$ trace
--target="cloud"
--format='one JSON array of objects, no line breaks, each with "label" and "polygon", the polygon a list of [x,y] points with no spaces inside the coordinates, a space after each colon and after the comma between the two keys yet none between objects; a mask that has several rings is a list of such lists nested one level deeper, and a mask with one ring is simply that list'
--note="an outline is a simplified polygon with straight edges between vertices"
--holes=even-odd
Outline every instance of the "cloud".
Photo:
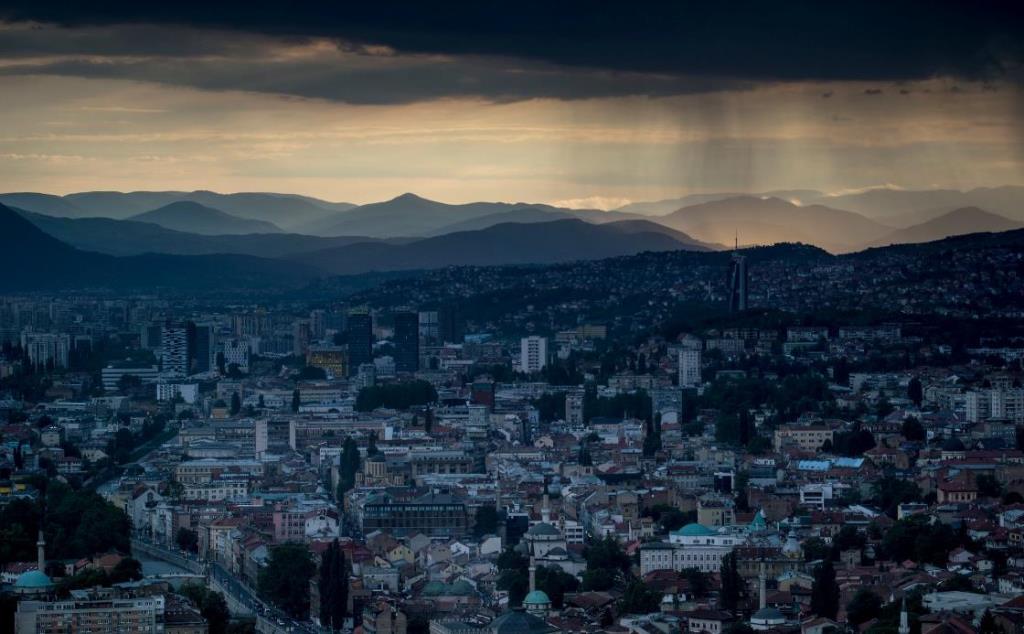
[{"label": "cloud", "polygon": [[402,54],[381,47],[346,45],[338,46],[321,39],[284,38],[146,25],[68,28],[41,25],[0,27],[0,76],[43,75],[146,81],[211,90],[229,90],[267,93],[368,105],[399,104],[450,98],[479,98],[497,103],[543,98],[570,100],[630,96],[659,97],[751,88],[750,82],[703,77],[687,77],[559,66],[536,61],[469,56]]},{"label": "cloud", "polygon": [[[214,3],[118,1],[95,3],[13,0],[0,9],[0,20],[52,22],[71,27],[122,25],[170,25],[270,35],[295,41],[325,37],[352,50],[379,47],[407,54],[483,56],[608,71],[688,77],[710,77],[756,81],[827,80],[898,80],[950,76],[969,78],[999,76],[1024,60],[1024,9],[1019,3],[984,0],[969,3],[950,0],[868,0],[824,3],[813,0],[797,0],[769,5],[751,0],[727,3],[687,3],[597,4],[582,1],[501,3],[337,3],[297,6],[287,3],[255,3],[230,0]],[[179,43],[141,38],[131,43],[138,54],[160,54],[160,48],[182,45],[214,52],[233,45],[234,39]]]},{"label": "cloud", "polygon": [[558,200],[549,203],[553,206],[574,209],[597,209],[605,211],[615,210],[630,204],[633,200],[623,197],[593,196],[586,197]]}]

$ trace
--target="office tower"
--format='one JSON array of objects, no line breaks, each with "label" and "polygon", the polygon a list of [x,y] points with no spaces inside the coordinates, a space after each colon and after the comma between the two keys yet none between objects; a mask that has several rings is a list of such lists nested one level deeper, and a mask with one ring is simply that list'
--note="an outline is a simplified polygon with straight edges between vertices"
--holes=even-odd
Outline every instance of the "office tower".
[{"label": "office tower", "polygon": [[66,334],[40,333],[25,332],[21,336],[21,346],[26,352],[30,362],[35,366],[40,367],[52,366],[59,368],[64,368],[68,367],[70,347],[70,337]]},{"label": "office tower", "polygon": [[394,330],[395,364],[397,372],[414,373],[419,369],[419,317],[417,313],[412,311],[396,312],[394,316],[395,325]]},{"label": "office tower", "polygon": [[547,338],[536,336],[522,338],[521,342],[520,363],[520,371],[526,373],[531,373],[538,372],[546,366],[548,353],[547,348]]},{"label": "office tower", "polygon": [[419,334],[422,341],[426,346],[435,346],[441,343],[439,321],[439,311],[420,311],[418,316],[419,320]]},{"label": "office tower", "polygon": [[311,321],[307,319],[299,319],[294,321],[292,329],[293,355],[301,357],[305,355],[312,339]]},{"label": "office tower", "polygon": [[748,274],[746,257],[737,252],[732,255],[730,267],[728,283],[729,287],[729,312],[734,313],[746,310],[748,307]]},{"label": "office tower", "polygon": [[699,386],[701,383],[701,350],[692,348],[684,348],[679,351],[678,362],[678,382],[680,387],[686,388]]},{"label": "office tower", "polygon": [[372,317],[368,311],[360,311],[349,314],[347,322],[347,335],[349,371],[355,373],[361,364],[373,362],[372,346],[373,342]]},{"label": "office tower", "polygon": [[584,398],[584,392],[581,390],[571,390],[566,393],[565,414],[566,423],[571,426],[581,426],[584,421],[584,414],[583,410]]},{"label": "office tower", "polygon": [[140,344],[143,349],[154,350],[161,348],[161,338],[162,326],[158,323],[142,325],[141,332]]},{"label": "office tower", "polygon": [[190,373],[199,373],[208,372],[216,367],[216,359],[217,347],[215,326],[207,324],[193,325],[190,331],[192,338],[190,349]]},{"label": "office tower", "polygon": [[161,332],[161,372],[183,375],[187,375],[189,368],[189,324],[185,322],[177,322],[169,320],[164,323]]},{"label": "office tower", "polygon": [[325,335],[328,319],[327,311],[320,309],[311,310],[309,321],[311,335],[313,339],[318,340],[322,339]]},{"label": "office tower", "polygon": [[442,343],[463,343],[465,335],[465,324],[460,310],[455,306],[450,305],[444,307],[438,311],[438,334],[439,338]]}]

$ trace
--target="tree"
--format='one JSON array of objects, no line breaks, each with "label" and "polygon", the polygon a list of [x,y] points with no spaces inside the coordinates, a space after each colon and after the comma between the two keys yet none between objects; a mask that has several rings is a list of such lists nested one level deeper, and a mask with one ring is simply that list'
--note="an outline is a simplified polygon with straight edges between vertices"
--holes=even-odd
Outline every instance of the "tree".
[{"label": "tree", "polygon": [[491,505],[483,505],[477,508],[475,515],[474,533],[478,538],[488,534],[494,534],[497,530],[499,517],[495,506]]},{"label": "tree", "polygon": [[293,390],[291,406],[293,412],[298,412],[301,402],[300,392],[297,388]]},{"label": "tree", "polygon": [[902,434],[905,439],[909,441],[924,441],[926,438],[926,432],[922,424],[916,417],[910,416],[904,419],[902,426]]},{"label": "tree", "polygon": [[336,538],[328,547],[322,557],[318,585],[320,597],[320,620],[323,625],[334,630],[339,630],[343,628],[347,610],[349,581],[344,552],[340,548],[339,542]]},{"label": "tree", "polygon": [[182,585],[178,593],[187,598],[199,611],[208,624],[208,634],[227,634],[230,617],[230,613],[224,597],[221,593],[210,590],[204,586],[193,582],[189,582]]},{"label": "tree", "polygon": [[241,409],[241,401],[238,392],[233,392],[231,397],[230,406],[230,412],[231,416],[236,416]]},{"label": "tree", "polygon": [[216,364],[218,371],[220,375],[225,375],[225,356],[223,351],[218,351],[216,354]]},{"label": "tree", "polygon": [[368,444],[366,454],[368,458],[376,455],[379,451],[376,444],[377,440],[377,431],[371,431],[368,438]]},{"label": "tree", "polygon": [[187,551],[194,553],[198,551],[198,535],[195,531],[185,527],[180,527],[175,537],[176,542],[181,549]]},{"label": "tree", "polygon": [[912,481],[892,476],[886,476],[872,483],[872,499],[889,517],[896,517],[899,505],[905,502],[921,501],[921,494],[920,487]]},{"label": "tree", "polygon": [[287,542],[272,549],[267,566],[260,571],[258,581],[258,588],[260,595],[293,617],[302,620],[308,617],[309,607],[309,582],[315,572],[316,567],[305,544],[293,542]]},{"label": "tree", "polygon": [[355,476],[359,469],[360,463],[360,458],[358,448],[354,439],[349,435],[343,443],[339,469],[339,499],[355,486]]},{"label": "tree", "polygon": [[862,587],[856,593],[846,607],[848,622],[852,625],[857,626],[872,619],[876,618],[880,615],[882,607],[882,601],[880,597],[868,588]]},{"label": "tree", "polygon": [[744,583],[738,571],[736,554],[733,550],[723,558],[720,569],[721,584],[720,603],[723,608],[730,611],[736,611],[741,596],[743,592]]},{"label": "tree", "polygon": [[632,579],[627,585],[619,604],[620,612],[626,614],[647,614],[659,611],[661,596],[656,592],[648,587],[645,583],[638,579]]},{"label": "tree", "polygon": [[693,597],[699,599],[705,597],[710,589],[710,584],[707,575],[697,568],[687,568],[682,571],[683,576],[685,577],[689,586],[689,594]]},{"label": "tree", "polygon": [[908,398],[919,408],[923,400],[923,387],[921,382],[917,377],[913,377],[908,383],[907,394]]},{"label": "tree", "polygon": [[998,498],[1002,495],[1002,486],[994,475],[988,474],[979,474],[976,478],[976,483],[979,495],[983,497]]},{"label": "tree", "polygon": [[831,560],[827,559],[815,568],[811,599],[811,612],[820,617],[835,619],[838,613],[840,589],[836,581],[835,571]]},{"label": "tree", "polygon": [[109,575],[111,583],[119,583],[142,580],[143,575],[141,562],[131,557],[125,557],[119,561]]},{"label": "tree", "polygon": [[628,555],[623,550],[617,539],[609,535],[596,541],[587,548],[584,553],[588,570],[603,570],[614,576],[618,572],[627,572],[630,568],[632,563]]},{"label": "tree", "polygon": [[986,609],[979,624],[978,634],[1005,634],[1004,630],[997,622],[994,617],[988,609]]},{"label": "tree", "polygon": [[588,467],[593,466],[593,459],[587,446],[585,443],[580,445],[577,460],[578,464],[583,467]]}]

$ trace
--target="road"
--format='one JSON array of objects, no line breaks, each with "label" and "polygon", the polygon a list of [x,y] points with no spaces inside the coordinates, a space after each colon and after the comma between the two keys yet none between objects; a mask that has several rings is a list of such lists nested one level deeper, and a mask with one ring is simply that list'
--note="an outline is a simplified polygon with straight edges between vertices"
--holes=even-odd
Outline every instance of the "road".
[{"label": "road", "polygon": [[183,561],[203,565],[207,576],[215,581],[234,601],[249,608],[253,613],[275,625],[279,630],[299,634],[321,634],[322,630],[312,623],[295,620],[281,610],[259,598],[254,590],[217,562],[199,560],[195,554],[182,550],[168,548],[137,535],[133,537],[133,543],[141,543],[148,549],[158,551],[171,562],[175,563]]}]

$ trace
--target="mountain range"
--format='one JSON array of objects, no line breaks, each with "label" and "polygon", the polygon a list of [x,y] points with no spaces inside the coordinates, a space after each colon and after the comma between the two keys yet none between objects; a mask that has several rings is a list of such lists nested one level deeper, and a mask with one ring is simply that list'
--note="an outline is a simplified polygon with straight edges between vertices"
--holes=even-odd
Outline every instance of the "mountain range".
[{"label": "mountain range", "polygon": [[306,283],[320,274],[313,268],[292,261],[237,255],[185,256],[158,254],[118,257],[80,250],[45,233],[9,207],[0,204],[0,268],[10,273],[0,277],[0,291],[27,291],[68,288],[127,288],[228,289],[290,287]]},{"label": "mountain range", "polygon": [[[779,190],[755,195],[709,193],[625,206],[618,210],[573,209],[533,203],[476,202],[452,205],[408,193],[386,201],[357,206],[290,194],[256,193],[222,194],[211,192],[87,192],[57,196],[35,193],[0,194],[0,201],[28,212],[53,217],[79,219],[79,224],[57,226],[41,218],[25,216],[73,245],[119,255],[155,252],[182,254],[237,253],[279,257],[375,240],[403,244],[447,234],[482,230],[497,225],[543,223],[577,218],[593,225],[642,219],[685,233],[688,238],[707,245],[729,245],[737,238],[745,245],[799,241],[839,253],[906,239],[932,239],[967,231],[1004,226],[985,213],[1013,222],[1024,221],[1024,187],[999,187],[965,191],[875,189],[835,196],[808,189]],[[112,226],[100,224],[99,218],[142,222],[117,227],[118,234],[102,236]],[[974,208],[954,221],[949,219],[914,230],[955,210]],[[965,200],[983,201],[988,204],[953,204]],[[157,233],[154,224],[176,233]]]},{"label": "mountain range", "polygon": [[1024,223],[1014,221],[997,214],[990,213],[974,206],[951,211],[938,217],[913,226],[895,231],[873,242],[870,246],[885,246],[895,244],[919,243],[936,241],[947,237],[982,232],[1001,232],[1024,228]]},{"label": "mountain range", "polygon": [[153,210],[129,217],[128,220],[155,224],[168,229],[205,235],[280,233],[281,229],[272,223],[260,220],[241,218],[193,201],[177,201]]},{"label": "mountain range", "polygon": [[686,235],[647,221],[615,222],[597,225],[573,218],[542,223],[504,223],[473,231],[455,232],[402,244],[391,244],[380,242],[364,242],[297,255],[290,259],[335,274],[352,274],[370,272],[436,268],[467,265],[483,266],[502,264],[541,264],[570,261],[600,259],[649,251],[681,250],[711,251],[711,247],[694,240]]}]

